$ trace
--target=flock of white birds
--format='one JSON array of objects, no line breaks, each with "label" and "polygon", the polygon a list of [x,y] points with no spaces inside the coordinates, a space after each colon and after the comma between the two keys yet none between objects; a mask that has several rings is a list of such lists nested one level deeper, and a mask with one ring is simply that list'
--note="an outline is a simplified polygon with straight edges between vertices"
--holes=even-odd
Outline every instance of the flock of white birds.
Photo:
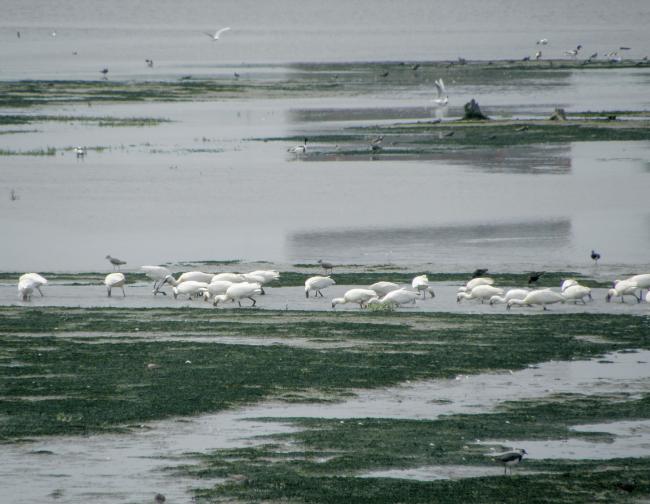
[{"label": "flock of white birds", "polygon": [[[139,269],[148,277],[154,281],[153,294],[167,294],[161,290],[164,285],[171,286],[173,297],[186,296],[190,299],[200,297],[217,305],[227,302],[237,302],[240,308],[242,299],[249,299],[255,307],[257,296],[265,293],[264,286],[280,277],[280,272],[273,270],[257,270],[247,273],[206,273],[199,271],[184,272],[175,279],[168,268],[161,266],[143,266]],[[523,288],[503,289],[495,286],[492,278],[483,276],[470,279],[466,285],[459,287],[456,299],[458,303],[464,300],[475,300],[492,305],[499,303],[505,304],[508,310],[513,306],[542,306],[545,311],[549,304],[572,302],[585,304],[592,299],[591,289],[578,283],[575,279],[564,280],[559,291],[548,288],[531,289]],[[332,299],[332,309],[340,304],[358,304],[362,309],[372,305],[397,307],[436,296],[426,275],[420,275],[413,278],[408,288],[392,282],[381,281],[364,288],[351,288],[343,296]],[[624,303],[627,296],[640,303],[644,299],[642,291],[646,290],[645,301],[650,303],[650,273],[636,275],[622,280],[615,280],[606,297],[607,303],[617,297]],[[47,284],[47,279],[37,273],[25,273],[19,278],[18,287],[19,295],[23,301],[28,301],[36,290],[43,296],[41,288]],[[336,284],[330,276],[312,276],[305,280],[305,296],[324,297],[323,290]],[[109,298],[114,288],[120,288],[124,297],[126,278],[122,272],[114,272],[106,275],[104,282]]]}]

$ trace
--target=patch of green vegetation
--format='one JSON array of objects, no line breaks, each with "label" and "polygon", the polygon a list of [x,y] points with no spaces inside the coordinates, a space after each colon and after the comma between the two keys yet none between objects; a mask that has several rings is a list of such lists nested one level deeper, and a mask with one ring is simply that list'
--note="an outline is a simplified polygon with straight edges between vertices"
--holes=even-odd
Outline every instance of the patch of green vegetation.
[{"label": "patch of green vegetation", "polygon": [[[485,455],[490,450],[474,440],[508,439],[525,447],[525,441],[574,438],[607,442],[612,438],[609,434],[572,431],[570,425],[635,418],[650,419],[650,395],[637,400],[624,397],[561,395],[542,400],[505,403],[493,413],[449,415],[435,420],[403,420],[368,418],[336,419],[293,419],[292,423],[303,429],[296,433],[269,436],[269,443],[255,448],[222,450],[203,456],[201,464],[184,468],[183,473],[202,478],[241,476],[238,481],[231,479],[213,488],[194,491],[199,500],[225,499],[330,503],[457,502],[555,502],[560,503],[629,502],[630,497],[647,495],[650,490],[650,458],[609,460],[605,462],[585,460],[525,460],[510,477],[497,476],[433,482],[374,477],[360,478],[358,474],[380,469],[454,465],[494,466],[495,462]],[[534,473],[516,475],[523,468]],[[497,450],[512,448],[494,443]]]},{"label": "patch of green vegetation", "polygon": [[0,114],[0,125],[29,124],[37,123],[54,122],[79,123],[92,124],[102,127],[137,127],[154,126],[171,121],[167,119],[155,118],[131,117],[124,118],[105,116],[81,116],[59,115],[45,115],[41,114],[35,115],[18,115]]},{"label": "patch of green vegetation", "polygon": [[53,147],[48,147],[45,149],[36,149],[24,151],[8,150],[4,149],[0,149],[0,156],[52,156],[56,155],[57,150]]},{"label": "patch of green vegetation", "polygon": [[[538,362],[600,356],[609,351],[649,347],[650,320],[644,317],[583,314],[543,316],[497,315],[409,314],[385,312],[309,313],[304,312],[231,310],[224,312],[191,309],[43,308],[4,307],[0,309],[0,384],[3,400],[0,404],[0,439],[13,439],[45,434],[84,433],[116,429],[123,425],[180,415],[196,415],[265,399],[309,392],[311,397],[335,397],[352,389],[380,387],[412,380],[442,378],[500,369],[518,369]],[[271,338],[314,341],[313,349],[282,345],[258,346],[219,343],[221,337]],[[322,348],[316,342],[346,342],[338,348]],[[191,334],[192,341],[177,341],[177,336]],[[120,339],[110,340],[110,334],[120,334]]]}]

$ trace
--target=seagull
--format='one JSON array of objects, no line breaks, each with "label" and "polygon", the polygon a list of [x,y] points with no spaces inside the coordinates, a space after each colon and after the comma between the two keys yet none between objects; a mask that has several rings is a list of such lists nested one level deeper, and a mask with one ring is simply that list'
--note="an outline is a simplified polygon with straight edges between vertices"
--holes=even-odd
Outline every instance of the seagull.
[{"label": "seagull", "polygon": [[125,276],[121,273],[111,273],[106,276],[103,283],[107,286],[108,297],[111,297],[111,289],[114,287],[120,287],[122,290],[124,298],[125,296],[124,286],[125,282]]},{"label": "seagull", "polygon": [[548,39],[544,38],[542,38],[535,43],[538,45],[547,45],[548,43]]},{"label": "seagull", "polygon": [[118,268],[118,271],[121,265],[127,264],[126,261],[123,261],[117,258],[112,257],[108,254],[105,258],[113,265],[114,269]]},{"label": "seagull", "polygon": [[309,291],[315,291],[315,298],[320,294],[321,297],[324,297],[321,290],[331,286],[336,283],[331,277],[327,276],[315,276],[308,278],[305,282],[305,292],[306,298],[309,298]]},{"label": "seagull", "polygon": [[204,34],[210,37],[213,41],[218,41],[221,35],[221,34],[232,29],[229,27],[224,27],[214,32],[214,34],[206,32],[204,32]]},{"label": "seagull", "polygon": [[446,91],[443,80],[441,78],[433,82],[436,88],[436,92],[437,96],[433,101],[439,106],[444,106],[448,104],[448,97],[445,93]]},{"label": "seagull", "polygon": [[516,449],[511,451],[495,454],[489,454],[494,460],[503,464],[504,466],[504,475],[508,474],[507,473],[507,469],[509,466],[512,475],[512,466],[517,464],[521,462],[523,458],[523,455],[527,454],[526,449]]},{"label": "seagull", "polygon": [[320,259],[317,261],[325,271],[326,273],[328,269],[332,274],[333,266],[334,266],[332,263],[324,261],[321,259]]},{"label": "seagull", "polygon": [[52,30],[51,35],[53,38],[57,36],[57,35],[56,31],[53,31]]},{"label": "seagull", "polygon": [[600,253],[599,253],[592,249],[591,252],[590,256],[591,258],[597,266],[598,261],[601,257]]},{"label": "seagull", "polygon": [[149,59],[145,59],[145,61],[148,67],[151,68],[155,65],[154,64],[153,60]]},{"label": "seagull", "polygon": [[306,146],[308,139],[304,137],[304,143],[301,145],[297,145],[288,149],[287,152],[289,152],[297,155],[300,154],[304,154],[306,151]]}]

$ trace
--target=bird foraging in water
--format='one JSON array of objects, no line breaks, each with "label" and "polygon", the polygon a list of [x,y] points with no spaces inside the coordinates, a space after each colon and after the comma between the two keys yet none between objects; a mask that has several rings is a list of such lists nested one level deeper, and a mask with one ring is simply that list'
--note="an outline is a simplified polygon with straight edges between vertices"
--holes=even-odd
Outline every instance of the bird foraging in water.
[{"label": "bird foraging in water", "polygon": [[124,298],[125,296],[124,286],[125,282],[125,276],[121,273],[109,273],[105,278],[104,283],[107,287],[108,297],[111,297],[111,291],[113,287],[120,287],[122,290]]},{"label": "bird foraging in water", "polygon": [[531,272],[529,275],[528,280],[528,284],[536,283],[545,272],[541,271],[542,272]]},{"label": "bird foraging in water", "polygon": [[508,474],[507,473],[507,468],[510,467],[510,472],[512,475],[512,466],[517,464],[521,462],[523,458],[523,455],[527,454],[526,449],[516,449],[509,451],[505,452],[496,454],[487,454],[490,456],[496,461],[504,465],[504,475]]},{"label": "bird foraging in water", "polygon": [[591,258],[597,266],[598,261],[601,257],[600,253],[599,253],[592,249],[591,252],[590,256]]},{"label": "bird foraging in water", "polygon": [[301,145],[297,145],[288,149],[287,151],[294,154],[298,155],[299,154],[304,154],[306,151],[306,146],[308,139],[304,137],[304,143]]},{"label": "bird foraging in water", "polygon": [[336,283],[331,277],[327,276],[314,276],[309,278],[305,282],[305,292],[306,298],[309,298],[309,292],[314,290],[316,298],[320,294],[321,297],[324,297],[321,291],[323,289],[333,285]]},{"label": "bird foraging in water", "polygon": [[114,269],[119,269],[120,266],[126,264],[126,261],[123,261],[117,258],[107,255],[106,258],[113,265]]}]

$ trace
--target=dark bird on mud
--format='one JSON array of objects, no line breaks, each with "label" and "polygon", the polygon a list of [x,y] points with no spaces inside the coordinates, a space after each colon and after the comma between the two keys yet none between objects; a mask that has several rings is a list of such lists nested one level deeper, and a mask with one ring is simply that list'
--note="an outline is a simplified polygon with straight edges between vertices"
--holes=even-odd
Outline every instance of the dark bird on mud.
[{"label": "dark bird on mud", "polygon": [[389,71],[386,71],[380,75],[384,78],[388,76],[389,75]]},{"label": "dark bird on mud", "polygon": [[119,270],[120,266],[128,263],[125,262],[127,261],[123,261],[117,258],[107,255],[106,258],[113,265],[114,271],[115,269]]},{"label": "dark bird on mud", "polygon": [[410,68],[414,71],[418,70],[419,69],[421,65],[419,63],[414,65]]},{"label": "dark bird on mud", "polygon": [[383,135],[379,135],[371,139],[370,143],[371,151],[376,152],[382,150],[382,146],[381,145],[383,141]]},{"label": "dark bird on mud", "polygon": [[536,283],[545,272],[541,271],[542,272],[531,272],[529,275],[528,280],[528,284]]},{"label": "dark bird on mud", "polygon": [[325,271],[327,273],[328,269],[329,270],[331,274],[332,271],[334,266],[332,263],[324,261],[321,259],[320,259],[317,261]]},{"label": "dark bird on mud", "polygon": [[526,449],[516,449],[514,450],[493,455],[490,455],[494,458],[492,459],[504,465],[504,475],[508,474],[507,473],[507,468],[510,467],[510,472],[512,475],[512,466],[517,464],[521,462],[523,458],[523,455],[527,454]]},{"label": "dark bird on mud", "polygon": [[157,504],[161,504],[165,502],[166,502],[166,498],[163,494],[159,493],[158,492],[154,498],[154,502]]},{"label": "dark bird on mud", "polygon": [[600,253],[596,252],[595,250],[591,250],[590,258],[594,261],[595,265],[596,263],[597,265],[598,261],[601,257]]},{"label": "dark bird on mud", "polygon": [[481,277],[488,273],[488,269],[486,268],[478,268],[473,272],[472,277],[473,278]]}]

